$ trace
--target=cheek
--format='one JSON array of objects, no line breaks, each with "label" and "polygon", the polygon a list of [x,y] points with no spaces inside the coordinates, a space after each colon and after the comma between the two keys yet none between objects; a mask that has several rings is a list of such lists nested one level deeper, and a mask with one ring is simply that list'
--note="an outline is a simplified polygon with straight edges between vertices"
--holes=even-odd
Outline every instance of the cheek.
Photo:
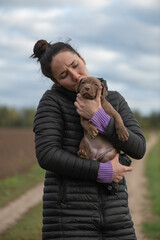
[{"label": "cheek", "polygon": [[84,86],[80,86],[79,88],[79,92],[82,92],[84,88]]},{"label": "cheek", "polygon": [[97,87],[95,86],[93,87],[95,92],[97,92]]},{"label": "cheek", "polygon": [[95,93],[97,94],[98,87],[95,87]]}]

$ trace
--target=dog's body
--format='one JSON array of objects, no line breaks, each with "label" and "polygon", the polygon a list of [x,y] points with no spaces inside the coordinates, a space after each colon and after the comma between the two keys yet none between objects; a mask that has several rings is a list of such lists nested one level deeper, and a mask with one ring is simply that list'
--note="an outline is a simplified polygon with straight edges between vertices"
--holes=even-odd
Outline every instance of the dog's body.
[{"label": "dog's body", "polygon": [[[110,142],[105,138],[102,135],[98,134],[98,129],[92,124],[87,120],[85,118],[81,117],[81,124],[84,130],[84,137],[81,142],[79,147],[78,156],[83,158],[96,160],[101,162],[105,162],[109,160],[113,159],[116,154],[116,150]],[[123,141],[127,140],[129,135],[124,125],[120,115],[105,98],[108,94],[106,89],[104,87],[103,89],[103,93],[101,97],[101,103],[102,107],[106,113],[114,118],[115,122],[115,126],[116,130],[119,140]],[[99,87],[104,84],[102,84],[97,78],[91,77],[87,77],[89,78],[82,79],[80,83],[78,88],[78,92],[81,93],[82,97],[93,100],[96,96],[98,87]]]},{"label": "dog's body", "polygon": [[104,137],[99,134],[94,138],[90,138],[90,137],[85,130],[84,133],[84,137],[81,142],[80,145],[79,152],[78,150],[78,155],[83,158],[95,160],[102,162],[105,162],[109,160],[112,160],[116,154],[116,150],[109,141],[107,141]]}]

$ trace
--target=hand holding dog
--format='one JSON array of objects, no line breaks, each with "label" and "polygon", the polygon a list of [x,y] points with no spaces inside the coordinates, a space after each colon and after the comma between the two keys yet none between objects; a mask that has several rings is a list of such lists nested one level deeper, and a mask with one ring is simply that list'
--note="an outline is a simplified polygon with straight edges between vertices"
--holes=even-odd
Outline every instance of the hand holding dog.
[{"label": "hand holding dog", "polygon": [[77,96],[76,100],[74,104],[76,106],[78,114],[88,120],[92,118],[94,114],[98,111],[98,109],[102,107],[101,104],[101,93],[102,87],[100,86],[97,91],[97,95],[95,99],[94,100],[86,99],[83,98],[79,92],[77,95]]},{"label": "hand holding dog", "polygon": [[116,155],[111,161],[113,169],[113,182],[116,182],[117,183],[122,180],[123,177],[125,177],[126,173],[132,171],[132,167],[125,166],[119,163],[119,154],[116,154]]}]

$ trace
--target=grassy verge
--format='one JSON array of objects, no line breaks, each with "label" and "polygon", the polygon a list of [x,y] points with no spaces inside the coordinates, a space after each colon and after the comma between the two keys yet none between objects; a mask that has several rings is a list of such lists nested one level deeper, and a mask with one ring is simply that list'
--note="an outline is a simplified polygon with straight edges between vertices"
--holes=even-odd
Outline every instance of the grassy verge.
[{"label": "grassy verge", "polygon": [[16,225],[12,227],[4,234],[0,236],[0,239],[3,240],[15,240],[13,239],[22,240],[38,240],[42,239],[42,233],[41,235],[42,229],[42,203],[41,203],[27,212]]},{"label": "grassy verge", "polygon": [[160,133],[156,144],[152,149],[147,158],[146,173],[146,175],[148,179],[148,186],[150,194],[150,196],[152,204],[152,209],[154,216],[155,214],[155,219],[149,220],[149,219],[145,222],[143,226],[143,230],[147,235],[150,238],[156,240],[160,239],[160,180],[160,158],[159,160],[160,152]]},{"label": "grassy verge", "polygon": [[147,129],[142,129],[143,134],[147,142],[149,139],[151,134],[157,134],[157,132],[156,131],[152,129],[149,129],[145,130]]},{"label": "grassy verge", "polygon": [[14,199],[15,199],[25,192],[27,190],[34,186],[41,181],[43,181],[44,177],[44,170],[40,168],[38,164],[35,164],[27,173],[19,174],[17,174],[11,177],[4,179],[0,180],[0,207],[4,206],[5,205]]}]

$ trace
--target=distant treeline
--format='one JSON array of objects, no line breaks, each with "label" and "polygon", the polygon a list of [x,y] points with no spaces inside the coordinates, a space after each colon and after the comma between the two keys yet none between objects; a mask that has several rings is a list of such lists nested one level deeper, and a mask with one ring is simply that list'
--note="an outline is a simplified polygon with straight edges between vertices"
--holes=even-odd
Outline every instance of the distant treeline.
[{"label": "distant treeline", "polygon": [[33,125],[33,121],[35,113],[35,109],[33,108],[24,108],[20,110],[18,110],[15,108],[10,108],[6,106],[0,106],[0,127],[32,127]]},{"label": "distant treeline", "polygon": [[[32,127],[35,114],[35,109],[33,108],[24,108],[20,110],[18,110],[15,108],[10,108],[6,106],[0,106],[0,127]],[[134,111],[136,118],[143,129],[160,129],[160,112],[154,112],[148,116],[143,116],[140,112],[136,111],[135,112]]]},{"label": "distant treeline", "polygon": [[140,126],[144,129],[159,129],[160,131],[160,111],[158,112],[154,112],[147,116],[143,116],[140,112],[136,111],[134,113],[138,122],[139,122]]}]

